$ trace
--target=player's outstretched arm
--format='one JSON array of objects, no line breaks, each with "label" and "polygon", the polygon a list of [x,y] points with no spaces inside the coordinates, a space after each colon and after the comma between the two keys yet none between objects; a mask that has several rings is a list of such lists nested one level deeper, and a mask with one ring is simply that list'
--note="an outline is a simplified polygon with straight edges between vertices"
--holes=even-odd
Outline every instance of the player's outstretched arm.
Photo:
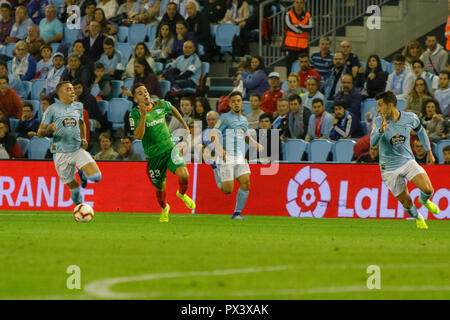
[{"label": "player's outstretched arm", "polygon": [[43,124],[41,124],[38,130],[38,132],[37,134],[39,138],[47,137],[51,135],[55,130],[56,132],[56,127],[54,123],[49,124],[51,125]]},{"label": "player's outstretched arm", "polygon": [[219,140],[218,133],[217,131],[213,130],[211,132],[211,141],[214,145],[215,149],[217,152],[218,156],[223,158],[224,159],[225,159],[226,153],[221,144]]},{"label": "player's outstretched arm", "polygon": [[388,124],[386,121],[385,117],[383,116],[381,121],[381,125],[379,126],[377,123],[377,121],[374,121],[373,128],[370,137],[370,145],[372,146],[376,146],[378,143],[385,130],[386,129]]},{"label": "player's outstretched arm", "polygon": [[189,133],[189,128],[187,124],[185,122],[178,110],[174,107],[172,105],[172,113],[175,118],[182,124],[186,131],[187,130]]},{"label": "player's outstretched arm", "polygon": [[263,151],[264,149],[264,147],[255,140],[248,134],[247,134],[245,138],[246,143],[250,145],[248,146],[256,147],[259,152]]},{"label": "player's outstretched arm", "polygon": [[81,142],[81,147],[84,149],[86,149],[88,145],[86,138],[86,126],[84,120],[81,120],[80,118],[79,123],[80,134]]}]

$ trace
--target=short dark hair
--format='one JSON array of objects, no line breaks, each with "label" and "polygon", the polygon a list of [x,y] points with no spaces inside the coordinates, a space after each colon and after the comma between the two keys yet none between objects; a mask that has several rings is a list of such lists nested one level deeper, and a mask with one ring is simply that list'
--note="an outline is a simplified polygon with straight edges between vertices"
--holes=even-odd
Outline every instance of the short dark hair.
[{"label": "short dark hair", "polygon": [[2,79],[6,80],[6,81],[9,85],[9,80],[7,76],[0,76],[0,81]]},{"label": "short dark hair", "polygon": [[109,45],[114,47],[115,45],[114,40],[108,37],[103,40],[103,45]]},{"label": "short dark hair", "polygon": [[414,64],[419,63],[423,69],[425,66],[422,60],[418,59],[417,59],[413,61],[411,65],[414,66]]},{"label": "short dark hair", "polygon": [[67,84],[73,84],[69,81],[60,81],[56,86],[56,87],[55,91],[58,96],[59,97],[58,93],[60,88],[64,85]]},{"label": "short dark hair", "polygon": [[443,152],[448,151],[450,151],[450,145],[446,145],[443,149]]},{"label": "short dark hair", "polygon": [[72,48],[76,43],[80,43],[84,46],[82,47],[85,47],[83,41],[79,39],[77,40],[75,40],[72,45]]},{"label": "short dark hair", "polygon": [[11,6],[7,3],[6,4],[5,2],[1,4],[0,7],[1,8],[6,8],[10,10],[11,10]]},{"label": "short dark hair", "polygon": [[322,105],[323,107],[324,103],[323,100],[319,98],[316,98],[312,100],[312,105],[314,105],[316,103],[320,102]]},{"label": "short dark hair", "polygon": [[228,98],[229,96],[229,100],[230,99],[235,96],[240,96],[243,100],[243,96],[241,92],[239,91],[233,91],[229,94]]},{"label": "short dark hair", "polygon": [[133,97],[135,94],[136,89],[142,86],[146,87],[145,86],[145,84],[141,82],[136,82],[138,83],[134,83],[132,86],[131,90]]},{"label": "short dark hair", "polygon": [[292,95],[288,98],[289,103],[290,102],[291,102],[295,100],[296,100],[300,103],[298,104],[302,104],[302,99],[299,95],[295,94],[294,94]]},{"label": "short dark hair", "polygon": [[181,24],[187,28],[188,28],[187,23],[183,20],[179,19],[181,20],[177,20],[175,25],[180,24]]},{"label": "short dark hair", "polygon": [[55,100],[53,96],[51,95],[46,95],[40,100],[44,101],[48,101],[50,106],[52,104],[55,103]]},{"label": "short dark hair", "polygon": [[4,66],[7,70],[8,68],[6,61],[5,61],[1,59],[0,60],[0,66]]},{"label": "short dark hair", "polygon": [[125,135],[126,136],[122,136],[121,139],[127,139],[131,141],[129,142],[133,142],[133,138],[131,136]]},{"label": "short dark hair", "polygon": [[376,95],[375,98],[377,100],[383,100],[385,104],[393,103],[395,107],[396,105],[397,107],[397,99],[394,93],[390,91],[384,91],[386,92],[382,92]]},{"label": "short dark hair", "polygon": [[73,86],[82,85],[84,88],[84,86],[80,79],[78,78],[74,78],[76,79],[72,80],[72,82],[71,82]]},{"label": "short dark hair", "polygon": [[34,111],[33,105],[29,103],[24,103],[23,107],[22,108],[22,109],[26,107],[28,107],[32,110],[30,111]]},{"label": "short dark hair", "polygon": [[341,107],[345,109],[346,105],[344,100],[336,100],[335,102],[334,100],[333,107],[333,111],[336,106]]},{"label": "short dark hair", "polygon": [[258,119],[258,121],[262,121],[260,120],[265,119],[268,118],[272,124],[273,120],[273,117],[271,113],[264,113],[260,115]]},{"label": "short dark hair", "polygon": [[441,74],[446,74],[449,79],[450,79],[450,72],[446,70],[443,70],[439,72],[439,76]]},{"label": "short dark hair", "polygon": [[261,99],[260,95],[256,93],[251,93],[253,94],[250,94],[249,98],[253,97],[257,97],[259,101],[260,99],[261,101]]},{"label": "short dark hair", "polygon": [[405,56],[402,55],[402,54],[398,54],[394,56],[393,61],[401,62],[405,63]]},{"label": "short dark hair", "polygon": [[307,53],[306,52],[302,52],[301,54],[300,52],[298,59],[305,58],[305,57],[309,59],[309,57]]},{"label": "short dark hair", "polygon": [[42,52],[43,49],[49,49],[51,53],[52,51],[53,53],[53,50],[51,46],[47,44],[43,44],[40,48],[40,52]]}]

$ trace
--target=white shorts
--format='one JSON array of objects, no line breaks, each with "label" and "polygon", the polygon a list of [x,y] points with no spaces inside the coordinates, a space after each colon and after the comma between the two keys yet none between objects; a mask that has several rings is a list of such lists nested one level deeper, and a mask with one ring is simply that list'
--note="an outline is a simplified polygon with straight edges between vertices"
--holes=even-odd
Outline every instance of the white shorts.
[{"label": "white shorts", "polygon": [[422,173],[426,173],[424,169],[414,160],[411,160],[399,168],[393,171],[388,171],[382,172],[382,178],[385,184],[392,193],[396,197],[405,191],[407,185],[405,179],[410,181],[417,175]]},{"label": "white shorts", "polygon": [[81,148],[79,150],[71,153],[56,153],[54,156],[54,162],[56,170],[60,179],[63,184],[66,184],[74,180],[75,178],[76,167],[80,169],[88,163],[95,162],[91,155],[86,151]]},{"label": "white shorts", "polygon": [[222,182],[231,181],[233,181],[239,177],[245,174],[251,174],[249,166],[247,162],[243,163],[225,163],[218,166],[219,171],[219,175]]}]

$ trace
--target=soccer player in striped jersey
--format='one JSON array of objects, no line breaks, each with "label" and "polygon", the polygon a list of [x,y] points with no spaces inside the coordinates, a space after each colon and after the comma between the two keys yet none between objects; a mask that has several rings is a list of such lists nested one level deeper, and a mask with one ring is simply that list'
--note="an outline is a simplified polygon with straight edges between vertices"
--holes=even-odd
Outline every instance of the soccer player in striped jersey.
[{"label": "soccer player in striped jersey", "polygon": [[132,88],[132,92],[135,102],[139,105],[130,112],[130,125],[136,139],[142,140],[143,147],[147,158],[147,165],[148,175],[153,185],[156,189],[156,194],[158,202],[162,209],[160,218],[160,222],[168,222],[170,207],[166,200],[166,183],[167,169],[175,174],[179,180],[179,189],[176,194],[185,204],[190,209],[195,209],[196,206],[194,202],[186,193],[188,187],[189,173],[179,150],[172,140],[172,136],[166,124],[165,118],[166,114],[171,114],[180,121],[185,129],[189,132],[189,128],[176,108],[171,105],[171,103],[164,100],[151,101],[148,91],[143,83],[135,83]]},{"label": "soccer player in striped jersey", "polygon": [[396,106],[397,104],[397,99],[394,93],[390,91],[386,91],[377,95],[376,98],[378,102],[378,111],[380,115],[375,120],[370,138],[370,142],[371,146],[379,145],[379,164],[383,181],[393,194],[402,204],[408,214],[416,219],[417,228],[422,229],[428,228],[423,217],[417,210],[409,194],[405,180],[405,178],[417,186],[420,190],[420,197],[418,201],[428,209],[432,214],[439,214],[439,208],[429,200],[434,192],[430,179],[424,169],[416,162],[410,146],[410,133],[412,129],[418,136],[428,154],[427,155],[427,164],[431,164],[435,163],[435,159],[432,153],[428,137],[418,118],[414,113],[399,111]]}]

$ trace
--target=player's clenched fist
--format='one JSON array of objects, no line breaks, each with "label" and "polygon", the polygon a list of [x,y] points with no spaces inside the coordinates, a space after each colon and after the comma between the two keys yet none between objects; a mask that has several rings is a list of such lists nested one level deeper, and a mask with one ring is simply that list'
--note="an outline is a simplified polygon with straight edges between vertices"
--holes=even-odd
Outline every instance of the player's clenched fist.
[{"label": "player's clenched fist", "polygon": [[389,122],[387,122],[385,116],[382,116],[381,126],[380,131],[381,133],[385,132],[385,131],[387,128],[389,124]]}]

